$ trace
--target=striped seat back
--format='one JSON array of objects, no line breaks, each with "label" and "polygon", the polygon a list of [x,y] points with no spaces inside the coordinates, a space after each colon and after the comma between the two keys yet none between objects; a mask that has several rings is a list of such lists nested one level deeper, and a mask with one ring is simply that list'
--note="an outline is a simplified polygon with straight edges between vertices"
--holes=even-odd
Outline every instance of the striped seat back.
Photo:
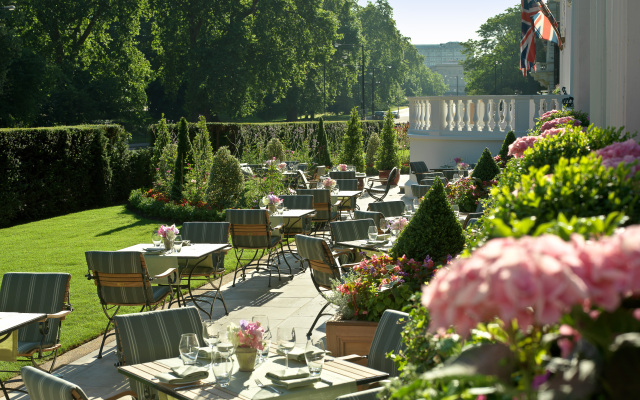
[{"label": "striped seat back", "polygon": [[306,209],[313,209],[314,200],[313,195],[303,195],[297,194],[299,195],[288,195],[280,196],[281,199],[283,199],[283,205],[289,209],[299,209],[297,210]]},{"label": "striped seat back", "polygon": [[313,195],[313,207],[316,211],[316,215],[312,220],[321,221],[326,221],[330,219],[331,215],[331,202],[330,191],[327,189],[301,189],[297,191],[298,195]]},{"label": "striped seat back", "polygon": [[329,174],[332,179],[356,179],[356,171],[330,171]]},{"label": "striped seat back", "polygon": [[412,193],[413,196],[418,198],[423,197],[425,196],[431,187],[430,185],[411,185],[411,189]]},{"label": "striped seat back", "polygon": [[368,207],[369,210],[381,213],[387,218],[397,216],[402,216],[405,210],[405,203],[401,199],[396,201],[378,202],[370,203]]},{"label": "striped seat back", "polygon": [[421,173],[425,173],[429,172],[429,170],[425,162],[423,161],[416,161],[414,162],[410,162],[410,165],[411,173],[416,174]]},{"label": "striped seat back", "polygon": [[245,209],[241,210],[231,209],[227,209],[226,214],[227,222],[230,222],[230,230],[233,246],[237,248],[257,249],[268,248],[271,246],[271,230],[268,211],[263,209]]},{"label": "striped seat back", "polygon": [[334,242],[350,241],[355,240],[368,239],[368,230],[370,226],[376,226],[376,225],[373,219],[361,219],[357,220],[353,220],[330,222],[330,229]]},{"label": "striped seat back", "polygon": [[103,305],[148,305],[152,303],[154,296],[144,258],[142,252],[128,251],[87,251],[85,255],[90,275],[94,277],[99,299]]},{"label": "striped seat back", "polygon": [[[66,273],[22,273],[10,272],[4,274],[0,288],[0,312],[16,312],[53,314],[70,308],[69,303],[69,288],[71,275]],[[43,339],[40,329],[39,323],[32,323],[18,330],[18,342],[33,342],[40,343],[42,339],[44,345],[56,344],[61,320],[53,318],[49,320],[49,331]]]},{"label": "striped seat back", "polygon": [[331,279],[340,279],[340,271],[338,262],[334,258],[327,244],[323,239],[304,235],[296,235],[296,244],[299,255],[308,262],[310,269],[312,279],[317,287],[327,290],[331,289]]},{"label": "striped seat back", "polygon": [[401,333],[408,320],[408,314],[403,312],[387,309],[383,314],[376,330],[370,349],[366,366],[381,371],[389,373],[393,377],[398,376],[398,371],[395,363],[392,358],[387,358],[387,354],[392,351],[396,354],[402,349],[403,345]]},{"label": "striped seat back", "polygon": [[[182,231],[181,231],[183,239],[189,240],[193,243],[222,244],[229,243],[229,232],[230,224],[227,222],[185,222],[182,227]],[[212,266],[224,265],[225,252],[215,253],[210,255],[210,265],[208,260],[207,265]]]},{"label": "striped seat back", "polygon": [[380,231],[381,228],[381,224],[385,217],[382,213],[374,211],[367,211],[355,210],[354,213],[354,220],[370,219],[374,220],[375,224]]},{"label": "striped seat back", "polygon": [[30,400],[87,400],[87,397],[83,390],[77,385],[62,379],[46,372],[30,366],[21,367],[21,375],[26,387]]}]

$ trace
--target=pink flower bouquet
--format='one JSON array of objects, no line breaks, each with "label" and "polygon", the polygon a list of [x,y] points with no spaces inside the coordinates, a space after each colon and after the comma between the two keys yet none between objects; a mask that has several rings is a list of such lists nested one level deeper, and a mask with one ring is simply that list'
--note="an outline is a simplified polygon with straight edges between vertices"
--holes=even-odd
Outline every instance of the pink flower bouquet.
[{"label": "pink flower bouquet", "polygon": [[158,230],[158,234],[163,238],[168,239],[170,240],[175,238],[175,236],[179,234],[179,230],[176,228],[175,224],[171,225],[172,226],[161,225]]},{"label": "pink flower bouquet", "polygon": [[269,195],[263,197],[262,200],[263,205],[267,206],[270,205],[277,205],[284,201],[277,196],[273,194],[269,194]]},{"label": "pink flower bouquet", "polygon": [[279,167],[280,171],[283,171],[287,169],[287,164],[283,162],[278,164],[278,169]]},{"label": "pink flower bouquet", "polygon": [[331,189],[335,187],[337,183],[336,181],[330,178],[326,178],[323,182],[323,185],[325,189]]},{"label": "pink flower bouquet", "polygon": [[457,169],[461,171],[470,169],[469,168],[469,164],[464,162],[461,162],[457,163]]},{"label": "pink flower bouquet", "polygon": [[405,218],[400,218],[393,220],[389,225],[390,229],[400,231],[404,229],[408,223],[408,220]]},{"label": "pink flower bouquet", "polygon": [[227,334],[230,341],[235,347],[252,348],[260,350],[263,350],[263,336],[265,331],[259,322],[251,322],[241,319],[239,327],[233,323],[229,325]]},{"label": "pink flower bouquet", "polygon": [[339,164],[338,166],[338,170],[341,171],[346,171],[347,169],[347,165],[345,164]]}]

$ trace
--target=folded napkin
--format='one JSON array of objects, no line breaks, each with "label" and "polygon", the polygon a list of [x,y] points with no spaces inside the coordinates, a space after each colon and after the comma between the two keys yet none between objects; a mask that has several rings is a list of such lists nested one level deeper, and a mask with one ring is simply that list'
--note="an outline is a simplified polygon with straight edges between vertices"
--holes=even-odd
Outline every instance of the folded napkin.
[{"label": "folded napkin", "polygon": [[280,380],[284,381],[287,380],[291,380],[301,378],[305,378],[309,376],[309,372],[307,368],[289,368],[287,369],[282,369],[271,371],[266,373],[266,377],[273,380]]},{"label": "folded napkin", "polygon": [[376,238],[376,240],[381,241],[381,240],[385,240],[385,241],[389,239],[390,237],[390,235],[388,234],[378,234]]},{"label": "folded napkin", "polygon": [[[305,362],[306,364],[306,360],[304,354],[304,349],[298,348],[293,348],[288,354],[288,359],[300,362]],[[278,348],[277,353],[278,354],[282,356],[284,356],[285,355],[283,351],[279,349]]]},{"label": "folded napkin", "polygon": [[290,389],[314,384],[315,383],[320,381],[322,379],[318,376],[313,377],[309,377],[296,379],[286,380],[271,379],[273,384],[279,386],[285,387],[286,389]]},{"label": "folded napkin", "polygon": [[213,354],[210,347],[199,347],[197,358],[197,360],[206,360],[210,361],[212,359],[212,355],[217,351],[214,347]]},{"label": "folded napkin", "polygon": [[208,378],[209,373],[207,368],[190,365],[182,365],[184,366],[172,367],[171,370],[173,372],[160,374],[155,377],[161,382],[171,384],[182,384],[189,383]]}]

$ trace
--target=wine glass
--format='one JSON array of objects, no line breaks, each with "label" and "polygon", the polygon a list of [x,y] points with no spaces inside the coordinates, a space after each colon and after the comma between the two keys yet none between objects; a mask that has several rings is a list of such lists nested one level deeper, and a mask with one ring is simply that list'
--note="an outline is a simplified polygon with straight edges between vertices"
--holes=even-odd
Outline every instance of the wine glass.
[{"label": "wine glass", "polygon": [[162,240],[160,234],[159,236],[158,230],[153,230],[152,232],[151,239],[154,247],[159,247]]},{"label": "wine glass", "polygon": [[203,339],[210,348],[211,356],[213,362],[213,357],[214,349],[215,345],[219,342],[220,338],[220,333],[217,325],[214,320],[207,319],[203,321]]},{"label": "wine glass", "polygon": [[288,369],[288,355],[291,350],[295,347],[296,340],[295,329],[288,327],[278,327],[277,332],[277,340],[278,350],[284,353],[285,357],[285,368]]},{"label": "wine glass", "polygon": [[268,356],[269,351],[271,342],[272,335],[270,329],[268,316],[264,315],[256,315],[252,317],[252,322],[256,322],[260,324],[260,326],[264,328],[264,331],[262,341],[263,349],[258,351],[259,358],[258,362],[263,362]]},{"label": "wine glass", "polygon": [[371,242],[375,241],[377,237],[378,231],[376,226],[370,226],[368,229],[368,237]]},{"label": "wine glass", "polygon": [[185,365],[194,365],[196,362],[199,349],[198,350],[199,344],[198,339],[195,333],[187,333],[181,335],[179,346],[180,357]]}]

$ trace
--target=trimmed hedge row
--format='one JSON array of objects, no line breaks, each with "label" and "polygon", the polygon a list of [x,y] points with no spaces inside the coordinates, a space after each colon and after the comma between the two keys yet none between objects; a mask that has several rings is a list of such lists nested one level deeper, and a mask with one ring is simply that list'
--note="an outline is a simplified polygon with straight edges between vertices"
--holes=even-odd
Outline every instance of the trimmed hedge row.
[{"label": "trimmed hedge row", "polygon": [[132,188],[151,185],[151,177],[149,169],[150,152],[146,150],[135,152],[128,151],[128,135],[120,125],[86,125],[84,126],[13,129],[0,129],[0,170],[4,172],[0,177],[0,227],[9,226],[19,222],[36,220],[126,201]]}]

